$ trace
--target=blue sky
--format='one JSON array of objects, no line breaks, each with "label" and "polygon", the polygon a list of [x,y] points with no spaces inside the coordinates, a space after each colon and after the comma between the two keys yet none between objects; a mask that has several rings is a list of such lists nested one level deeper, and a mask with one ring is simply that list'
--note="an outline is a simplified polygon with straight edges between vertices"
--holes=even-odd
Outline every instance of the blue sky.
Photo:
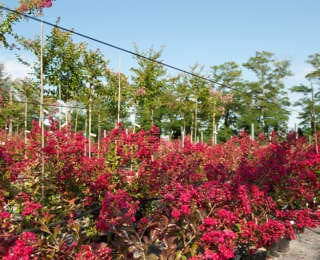
[{"label": "blue sky", "polygon": [[[61,17],[61,25],[95,37],[110,43],[132,50],[135,42],[141,51],[152,47],[159,50],[163,46],[162,61],[187,70],[196,63],[204,65],[207,70],[211,65],[216,65],[229,61],[234,61],[240,64],[244,62],[256,52],[264,50],[272,52],[280,59],[290,59],[294,76],[287,80],[288,86],[301,83],[305,75],[310,69],[305,61],[309,55],[320,51],[320,36],[318,27],[320,23],[320,0],[275,0],[263,1],[245,0],[241,1],[235,0],[220,1],[212,0],[186,1],[175,0],[150,1],[142,0],[138,1],[66,0],[56,0],[51,9],[45,9],[43,18],[54,23],[57,17]],[[117,69],[120,56],[122,70],[126,71],[133,63],[132,55],[124,54],[109,48],[90,43],[90,47],[95,48],[99,47],[110,60],[110,66]],[[39,33],[39,25],[33,22],[24,22],[15,27],[19,31],[29,35],[35,35]],[[0,61],[10,64],[6,66],[9,72],[20,69],[19,65],[14,66],[14,56],[4,50],[0,50]],[[9,7],[16,7],[18,0],[0,0],[4,4]],[[47,27],[47,31],[51,30]]]}]

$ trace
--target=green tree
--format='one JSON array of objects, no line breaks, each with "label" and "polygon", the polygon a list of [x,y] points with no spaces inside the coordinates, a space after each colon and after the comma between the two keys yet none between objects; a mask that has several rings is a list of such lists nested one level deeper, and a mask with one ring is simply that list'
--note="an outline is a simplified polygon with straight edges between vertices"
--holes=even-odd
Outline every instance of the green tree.
[{"label": "green tree", "polygon": [[30,111],[35,111],[36,108],[34,104],[35,104],[38,99],[39,95],[37,87],[37,84],[29,78],[25,78],[25,79],[21,81],[16,85],[16,90],[18,91],[20,98],[18,99],[23,100],[24,110],[24,114],[23,119],[24,117],[24,124],[23,122],[24,127],[24,131],[25,141],[26,142],[27,133],[28,127],[30,124],[32,117],[30,119],[29,114]]},{"label": "green tree", "polygon": [[4,66],[0,63],[0,95],[1,103],[0,112],[1,110],[0,117],[0,122],[1,126],[8,130],[9,137],[13,134],[14,125],[18,131],[22,124],[22,116],[21,116],[23,109],[23,100],[24,98],[19,91],[23,83],[19,80],[11,80],[4,72]]},{"label": "green tree", "polygon": [[[79,101],[79,97],[78,93],[80,93],[84,87],[82,79],[83,53],[86,46],[82,43],[74,43],[71,37],[71,33],[62,31],[57,28],[53,28],[50,34],[46,36],[46,42],[43,48],[43,68],[44,82],[47,87],[45,88],[47,97],[52,96],[56,99],[62,100],[68,104],[72,101]],[[23,47],[34,55],[35,61],[31,64],[27,63],[24,59],[18,56],[20,62],[33,68],[33,80],[38,84],[40,84],[40,39],[28,39],[17,35],[16,38]],[[70,112],[67,112],[67,123],[70,123]]]},{"label": "green tree", "polygon": [[[132,88],[128,81],[128,79],[126,75],[122,73],[117,73],[107,68],[106,73],[106,77],[107,81],[105,87],[105,92],[103,96],[103,100],[102,104],[105,112],[107,116],[106,121],[107,119],[107,129],[113,128],[117,124],[118,118],[118,98],[120,103],[119,119],[122,123],[127,121],[128,117],[128,111],[129,107],[133,104],[132,93]],[[118,92],[120,87],[120,93]]]},{"label": "green tree", "polygon": [[92,122],[92,113],[93,105],[98,101],[101,96],[105,94],[105,88],[104,88],[106,76],[106,72],[107,62],[104,58],[103,54],[98,50],[94,51],[90,50],[86,50],[83,54],[82,79],[84,87],[80,94],[82,97],[82,102],[86,104],[87,108],[88,128],[89,146],[88,153],[89,151],[89,157],[91,157],[91,144]]},{"label": "green tree", "polygon": [[282,80],[291,75],[289,68],[290,64],[288,60],[279,61],[274,58],[274,54],[264,51],[262,52],[256,52],[255,56],[250,58],[243,66],[256,75],[257,80],[252,82],[246,82],[244,85],[247,95],[243,96],[241,114],[239,121],[239,126],[249,130],[251,123],[254,123],[257,130],[257,132],[263,132],[267,133],[273,130],[286,130],[289,114],[288,107],[290,103]]},{"label": "green tree", "polygon": [[[82,57],[85,47],[83,43],[74,43],[69,32],[64,32],[55,27],[54,27],[46,38],[45,44],[43,47],[43,69],[45,84],[56,88],[50,88],[49,92],[58,98],[67,101],[77,98],[77,93],[81,92],[80,88],[83,87],[82,80]],[[17,36],[18,42],[35,56],[36,60],[33,65],[33,74],[38,81],[40,81],[40,39],[25,39],[27,38]],[[31,66],[31,64],[26,63],[19,55],[19,61],[27,65]]]},{"label": "green tree", "polygon": [[79,93],[83,87],[82,80],[82,56],[85,47],[83,43],[74,43],[69,32],[64,32],[55,27],[51,30],[51,34],[47,36],[44,51],[44,56],[43,65],[45,78],[48,85],[57,87],[55,93],[57,98],[67,101],[77,99],[77,93]]},{"label": "green tree", "polygon": [[313,67],[313,71],[307,74],[306,77],[307,79],[312,80],[312,79],[316,80],[320,80],[320,53],[314,53],[316,54],[309,55],[307,62],[308,63]]},{"label": "green tree", "polygon": [[221,126],[219,127],[219,131],[218,136],[221,141],[225,141],[233,135],[238,132],[239,128],[238,121],[240,116],[239,111],[241,107],[241,103],[242,97],[246,96],[247,94],[243,89],[242,71],[240,67],[237,63],[233,62],[227,62],[220,65],[212,66],[211,69],[212,77],[218,84],[214,85],[216,89],[221,92],[227,97],[229,97],[229,102],[225,102],[224,106],[224,110],[221,116]]},{"label": "green tree", "polygon": [[172,92],[172,96],[170,96],[170,93],[167,93],[168,101],[167,106],[169,111],[167,111],[171,122],[176,122],[173,124],[171,123],[171,127],[173,127],[172,131],[174,132],[174,136],[176,137],[182,134],[191,134],[192,116],[194,112],[194,101],[192,101],[192,90],[189,83],[189,78],[185,75],[179,75],[179,76],[171,80]]},{"label": "green tree", "polygon": [[315,133],[314,129],[319,129],[319,121],[316,116],[320,111],[319,101],[320,101],[319,97],[319,93],[318,91],[315,95],[313,86],[300,85],[296,86],[293,86],[290,90],[296,94],[302,94],[302,98],[301,96],[293,105],[297,107],[300,107],[301,111],[298,114],[298,119],[300,119],[301,120],[299,124],[301,129],[305,132],[305,134],[311,135]]},{"label": "green tree", "polygon": [[303,85],[303,84],[291,87],[291,91],[296,94],[300,94],[300,97],[293,105],[300,108],[300,112],[298,114],[298,119],[301,119],[300,124],[301,128],[306,134],[313,135],[320,126],[319,120],[317,116],[320,111],[320,91],[319,87],[320,73],[320,53],[316,53],[309,56],[307,62],[309,64],[313,67],[312,71],[305,76],[308,81],[309,81],[309,85]]},{"label": "green tree", "polygon": [[[138,56],[136,58],[138,68],[130,68],[133,73],[132,77],[133,83],[133,90],[135,93],[135,107],[137,118],[138,124],[143,128],[149,128],[153,125],[161,126],[161,114],[159,110],[160,100],[160,96],[166,86],[166,71],[163,65],[151,61]],[[153,60],[159,60],[161,56],[162,51],[154,51],[153,49],[149,49],[146,53],[140,53],[137,49],[136,52]]]}]

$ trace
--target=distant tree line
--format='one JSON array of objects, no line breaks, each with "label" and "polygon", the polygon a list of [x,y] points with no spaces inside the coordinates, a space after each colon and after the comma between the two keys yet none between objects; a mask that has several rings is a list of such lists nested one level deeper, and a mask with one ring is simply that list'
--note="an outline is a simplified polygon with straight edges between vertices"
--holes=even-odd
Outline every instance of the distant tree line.
[{"label": "distant tree line", "polygon": [[[257,52],[244,63],[240,65],[232,61],[210,67],[209,72],[204,72],[203,66],[195,65],[190,68],[192,73],[215,80],[217,85],[203,79],[184,74],[170,75],[163,65],[135,56],[136,64],[127,75],[114,72],[108,66],[109,62],[99,50],[92,50],[83,42],[78,43],[73,40],[71,33],[52,28],[50,34],[46,36],[43,52],[43,71],[45,82],[45,102],[48,115],[52,115],[62,124],[69,123],[74,130],[83,130],[86,134],[93,133],[100,134],[102,129],[112,129],[118,122],[118,118],[127,127],[147,129],[154,125],[160,128],[162,134],[176,137],[182,134],[190,135],[193,140],[212,140],[216,132],[219,140],[223,141],[243,130],[249,132],[253,123],[256,133],[269,133],[273,131],[287,131],[290,108],[289,94],[301,94],[299,100],[292,105],[299,107],[300,128],[307,134],[313,134],[319,127],[318,113],[320,108],[319,101],[320,53],[309,55],[307,62],[313,67],[313,71],[305,76],[310,85],[285,86],[284,80],[291,75],[289,60],[278,60],[273,53],[265,51]],[[34,55],[34,62],[30,64],[23,59],[22,52],[18,56],[19,61],[32,68],[32,73],[25,79],[13,81],[4,74],[3,66],[0,67],[0,82],[1,108],[0,127],[9,131],[30,127],[31,120],[38,118],[40,71],[40,40],[36,38],[31,40],[12,33],[15,43]],[[141,53],[136,46],[135,51],[153,60],[161,61],[162,51],[151,49]],[[248,80],[243,76],[249,72],[255,75],[253,79]],[[62,101],[64,109],[58,107]],[[63,110],[65,115],[61,116]]]}]

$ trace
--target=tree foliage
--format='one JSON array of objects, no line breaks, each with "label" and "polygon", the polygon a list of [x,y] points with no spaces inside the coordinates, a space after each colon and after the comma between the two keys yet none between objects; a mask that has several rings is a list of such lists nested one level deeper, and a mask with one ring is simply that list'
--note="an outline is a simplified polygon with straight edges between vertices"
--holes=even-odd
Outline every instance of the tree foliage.
[{"label": "tree foliage", "polygon": [[308,80],[309,84],[302,84],[292,87],[291,91],[301,96],[299,98],[294,104],[294,106],[298,107],[300,110],[298,117],[301,121],[300,125],[303,131],[309,134],[314,134],[316,130],[320,128],[320,123],[317,115],[319,114],[320,110],[320,91],[319,87],[320,79],[320,53],[316,53],[309,56],[307,62],[309,64],[312,66],[312,71],[305,75],[306,80]]}]

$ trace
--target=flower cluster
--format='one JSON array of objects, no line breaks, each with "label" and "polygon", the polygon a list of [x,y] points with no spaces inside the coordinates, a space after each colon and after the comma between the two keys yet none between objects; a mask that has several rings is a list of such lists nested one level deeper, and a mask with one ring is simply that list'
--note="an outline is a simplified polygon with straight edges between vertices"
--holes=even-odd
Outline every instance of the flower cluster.
[{"label": "flower cluster", "polygon": [[78,253],[76,254],[74,259],[79,260],[85,259],[90,260],[97,260],[101,259],[110,260],[112,259],[111,254],[112,250],[107,246],[105,244],[99,245],[101,246],[93,245],[94,246],[86,245],[82,245]]},{"label": "flower cluster", "polygon": [[130,225],[136,221],[135,214],[139,206],[139,201],[133,201],[127,192],[122,190],[119,190],[115,192],[108,192],[106,193],[102,202],[102,206],[98,217],[96,226],[98,230],[103,231],[113,230],[114,229],[122,226],[123,225]]},{"label": "flower cluster", "polygon": [[15,260],[24,259],[29,260],[27,259],[32,259],[32,254],[34,251],[34,244],[37,240],[36,235],[30,232],[24,232],[18,237],[14,243],[14,245],[9,248],[7,254],[1,259],[8,260]]},{"label": "flower cluster", "polygon": [[20,0],[20,5],[18,9],[20,11],[25,12],[29,10],[38,9],[48,8],[52,6],[52,1],[54,0]]}]

